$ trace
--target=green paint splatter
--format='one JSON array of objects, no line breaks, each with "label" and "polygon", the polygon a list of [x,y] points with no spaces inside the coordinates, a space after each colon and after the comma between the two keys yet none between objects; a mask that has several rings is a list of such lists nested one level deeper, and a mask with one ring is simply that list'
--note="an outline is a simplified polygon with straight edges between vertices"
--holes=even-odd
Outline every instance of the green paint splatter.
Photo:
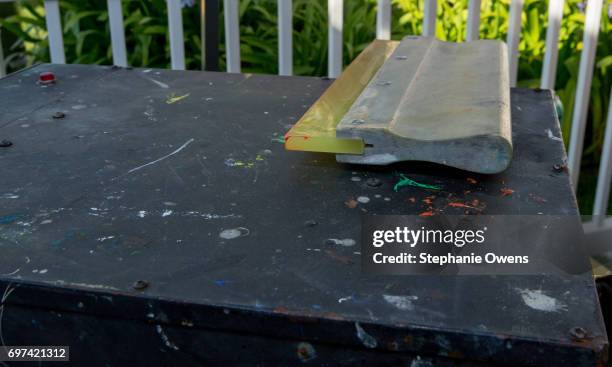
[{"label": "green paint splatter", "polygon": [[284,144],[286,141],[284,137],[275,137],[271,139],[271,141],[280,143]]},{"label": "green paint splatter", "polygon": [[225,162],[226,166],[230,167],[234,167],[251,168],[255,166],[255,162],[251,161],[248,161],[236,160],[232,158],[228,158]]},{"label": "green paint splatter", "polygon": [[427,189],[436,190],[440,190],[442,186],[436,185],[431,185],[419,183],[407,177],[403,174],[400,174],[400,181],[397,182],[394,187],[394,191],[396,192],[398,191],[400,187],[407,186],[417,187]]}]

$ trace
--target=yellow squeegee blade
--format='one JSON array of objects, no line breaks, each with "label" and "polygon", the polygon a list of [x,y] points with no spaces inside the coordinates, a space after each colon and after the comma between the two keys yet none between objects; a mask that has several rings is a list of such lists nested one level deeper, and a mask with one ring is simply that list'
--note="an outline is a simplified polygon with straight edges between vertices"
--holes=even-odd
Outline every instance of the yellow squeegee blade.
[{"label": "yellow squeegee blade", "polygon": [[285,148],[289,150],[336,153],[345,154],[364,154],[364,145],[361,139],[336,138],[336,127],[351,106],[384,62],[400,43],[396,41],[375,40],[354,60],[311,107],[307,111],[297,123],[285,134]]}]

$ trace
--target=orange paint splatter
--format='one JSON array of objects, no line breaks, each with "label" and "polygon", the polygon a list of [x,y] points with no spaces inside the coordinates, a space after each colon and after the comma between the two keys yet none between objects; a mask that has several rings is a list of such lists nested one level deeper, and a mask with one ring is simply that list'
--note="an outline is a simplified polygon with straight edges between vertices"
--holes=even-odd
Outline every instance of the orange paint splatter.
[{"label": "orange paint splatter", "polygon": [[353,263],[353,262],[350,258],[336,254],[335,252],[328,250],[326,250],[325,253],[331,258],[343,264],[348,265]]},{"label": "orange paint splatter", "polygon": [[428,211],[423,212],[419,214],[419,216],[424,217],[429,217],[434,215],[435,214],[432,210],[428,210]]},{"label": "orange paint splatter", "polygon": [[410,197],[408,200],[409,202],[414,203],[416,202],[416,199],[414,197]]},{"label": "orange paint splatter", "polygon": [[345,202],[345,204],[348,208],[353,209],[357,207],[358,206],[358,202],[355,199],[351,198]]},{"label": "orange paint splatter", "polygon": [[466,179],[468,183],[472,184],[476,184],[479,182],[476,179],[469,177]]},{"label": "orange paint splatter", "polygon": [[431,206],[433,204],[433,200],[437,197],[432,195],[432,196],[425,197],[422,201],[425,204]]},{"label": "orange paint splatter", "polygon": [[514,190],[509,188],[501,188],[500,191],[503,197],[509,196],[513,194],[514,192]]}]

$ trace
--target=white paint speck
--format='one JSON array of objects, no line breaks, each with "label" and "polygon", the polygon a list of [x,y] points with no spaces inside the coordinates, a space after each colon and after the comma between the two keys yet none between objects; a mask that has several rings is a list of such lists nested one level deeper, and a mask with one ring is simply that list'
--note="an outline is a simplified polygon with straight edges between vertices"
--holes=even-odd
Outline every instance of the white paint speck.
[{"label": "white paint speck", "polygon": [[168,337],[163,330],[161,326],[162,325],[156,325],[156,328],[157,332],[160,336],[162,341],[167,347],[175,350],[179,350],[179,349],[175,344],[170,341]]},{"label": "white paint speck", "polygon": [[529,307],[536,310],[548,312],[552,312],[567,311],[566,305],[554,298],[544,294],[542,290],[518,289],[516,290],[521,296],[524,303]]},{"label": "white paint speck", "polygon": [[76,105],[72,106],[72,109],[75,110],[81,110],[87,108],[87,106],[82,104],[78,104],[80,105]]},{"label": "white paint speck", "polygon": [[239,237],[246,236],[250,233],[248,229],[243,227],[236,227],[238,228],[227,229],[220,232],[219,237],[227,240],[234,239]]},{"label": "white paint speck", "polygon": [[356,243],[356,241],[352,239],[348,238],[344,239],[330,239],[326,240],[327,243],[331,243],[337,245],[348,247],[354,246]]},{"label": "white paint speck", "polygon": [[374,348],[378,345],[376,339],[365,331],[357,321],[355,325],[357,333],[357,336],[364,346],[368,348]]},{"label": "white paint speck", "polygon": [[18,195],[11,193],[7,193],[0,196],[1,199],[18,199],[19,197]]},{"label": "white paint speck", "polygon": [[147,212],[143,210],[141,211],[139,211],[137,215],[139,216],[137,217],[144,218],[147,214]]},{"label": "white paint speck", "polygon": [[550,129],[546,129],[545,131],[549,139],[557,141],[563,141],[562,138],[554,136],[552,130]]},{"label": "white paint speck", "polygon": [[361,178],[357,176],[353,176],[352,178],[351,176],[351,181],[357,182],[361,181]]},{"label": "white paint speck", "polygon": [[398,309],[405,311],[410,311],[414,310],[414,306],[413,301],[419,300],[417,296],[409,296],[387,295],[382,295],[385,301]]},{"label": "white paint speck", "polygon": [[[152,82],[161,88],[166,89],[170,88],[169,87],[167,84],[157,80],[153,79],[154,78],[144,77],[148,80]],[[156,75],[160,75],[158,74],[156,73]]]},{"label": "white paint speck", "polygon": [[161,215],[162,217],[166,217],[171,215],[174,212],[171,210],[166,209],[168,210],[164,210]]},{"label": "white paint speck", "polygon": [[414,359],[413,359],[410,365],[410,367],[433,367],[433,365],[430,361],[422,360],[420,356],[418,356]]},{"label": "white paint speck", "polygon": [[366,196],[359,196],[357,199],[358,202],[364,204],[368,203],[370,202],[370,198]]}]

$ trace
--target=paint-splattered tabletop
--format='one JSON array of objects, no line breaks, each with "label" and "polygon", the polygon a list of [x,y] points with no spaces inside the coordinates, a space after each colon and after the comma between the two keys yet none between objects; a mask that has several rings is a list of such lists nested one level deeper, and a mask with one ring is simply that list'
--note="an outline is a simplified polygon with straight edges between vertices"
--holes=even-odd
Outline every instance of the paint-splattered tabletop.
[{"label": "paint-splattered tabletop", "polygon": [[[514,157],[510,168],[501,175],[481,176],[439,166],[415,163],[376,168],[338,164],[331,155],[284,151],[282,136],[330,84],[329,79],[117,68],[70,65],[41,65],[0,80],[0,140],[9,140],[13,146],[0,148],[0,281],[5,303],[114,317],[126,317],[191,328],[210,328],[331,344],[512,364],[528,357],[527,366],[543,360],[555,366],[577,358],[585,363],[601,359],[606,340],[592,278],[588,276],[363,277],[360,273],[360,220],[362,213],[435,215],[443,213],[534,214],[577,214],[576,204],[563,162],[565,155],[549,91],[512,90]],[[36,84],[40,71],[54,71],[58,81],[54,86]],[[578,341],[571,331],[578,327],[588,331],[588,339]],[[106,294],[108,301],[90,295]]]}]

